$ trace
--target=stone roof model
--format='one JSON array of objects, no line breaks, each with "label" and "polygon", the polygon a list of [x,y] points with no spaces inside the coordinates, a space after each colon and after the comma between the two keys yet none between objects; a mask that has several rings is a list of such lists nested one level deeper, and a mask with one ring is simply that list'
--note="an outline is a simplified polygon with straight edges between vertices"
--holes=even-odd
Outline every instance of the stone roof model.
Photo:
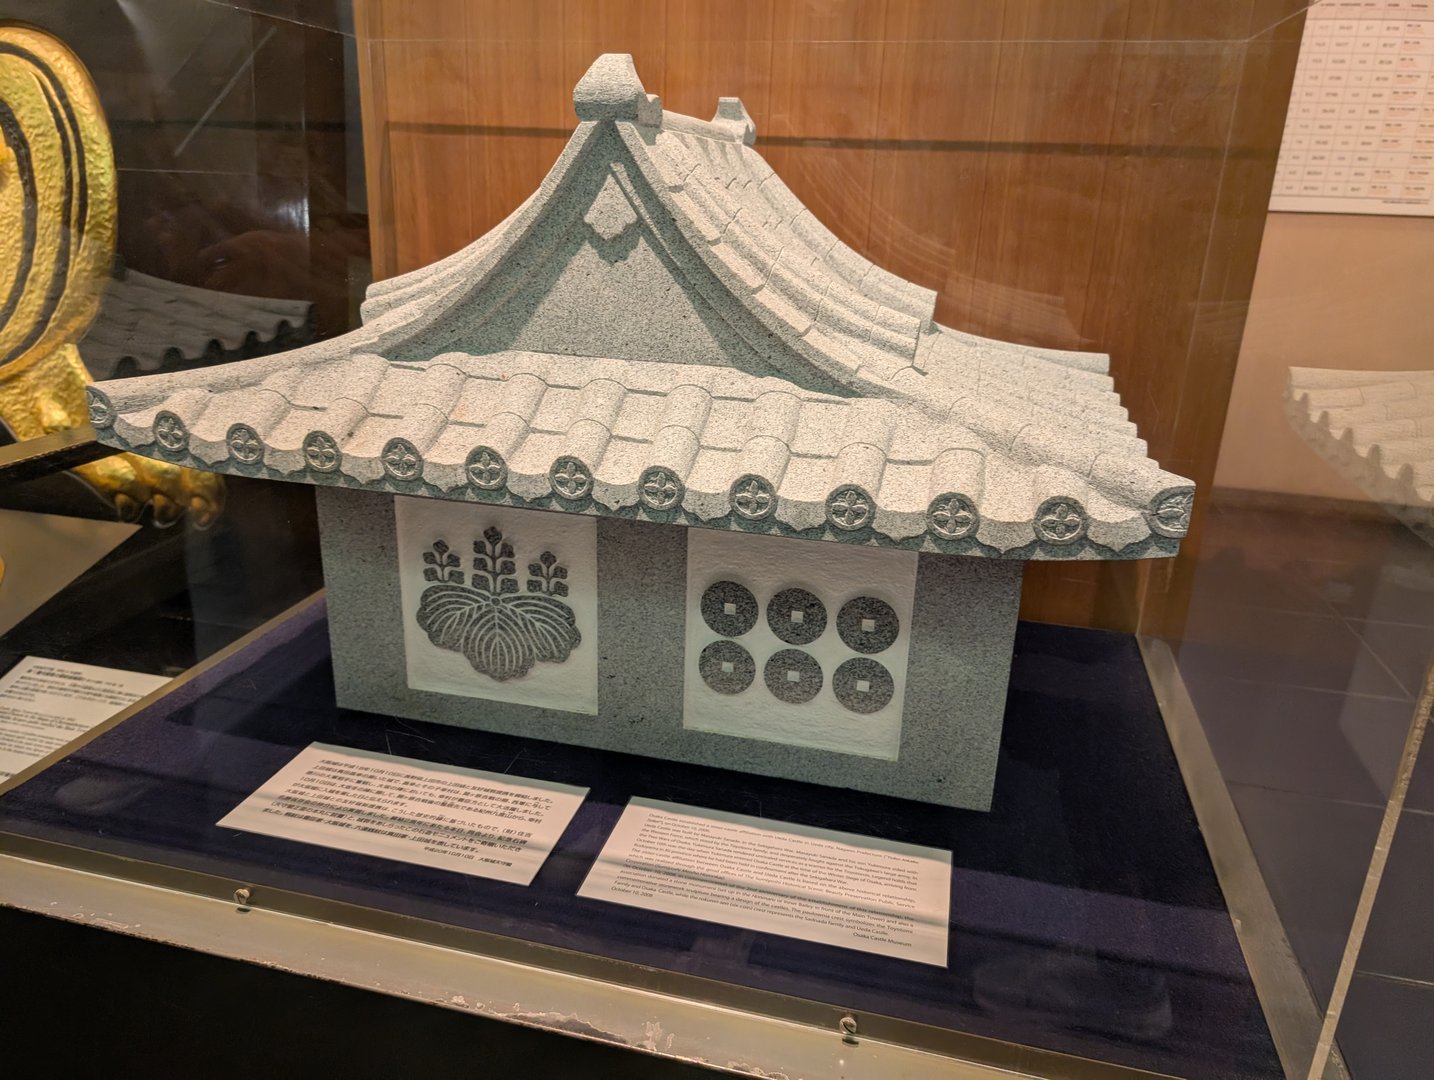
[{"label": "stone roof model", "polygon": [[82,359],[93,377],[101,381],[127,372],[152,372],[164,367],[221,362],[243,356],[262,355],[309,340],[312,303],[225,293],[176,283],[127,269],[107,283],[100,311],[79,344]]},{"label": "stone roof model", "polygon": [[935,293],[887,273],[843,244],[804,207],[754,149],[755,127],[738,99],[723,98],[710,122],[666,112],[639,81],[629,56],[601,56],[574,89],[577,130],[539,189],[494,230],[443,261],[371,286],[355,332],[281,355],[91,388],[92,421],[107,444],[215,470],[315,483],[976,555],[1029,559],[1128,558],[1173,554],[1188,526],[1193,484],[1152,462],[1112,385],[1107,356],[1024,347],[967,335],[933,322]]},{"label": "stone roof model", "polygon": [[1434,542],[1434,371],[1410,372],[1352,371],[1291,367],[1286,390],[1286,412],[1295,430],[1342,473],[1420,534]]}]

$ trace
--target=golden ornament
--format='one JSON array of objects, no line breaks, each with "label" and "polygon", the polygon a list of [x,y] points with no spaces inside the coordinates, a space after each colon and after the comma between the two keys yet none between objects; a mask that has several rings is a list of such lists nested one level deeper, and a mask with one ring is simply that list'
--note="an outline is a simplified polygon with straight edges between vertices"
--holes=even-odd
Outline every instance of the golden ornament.
[{"label": "golden ornament", "polygon": [[[79,59],[57,39],[28,27],[4,26],[0,28],[0,419],[20,441],[85,424],[88,419],[84,388],[91,380],[75,347],[98,312],[113,261],[116,225],[116,173],[108,129],[95,87]],[[108,457],[72,470],[111,501],[122,520],[137,520],[149,505],[156,525],[170,525],[188,512],[195,525],[209,525],[223,508],[224,488],[218,476],[124,453]]]}]

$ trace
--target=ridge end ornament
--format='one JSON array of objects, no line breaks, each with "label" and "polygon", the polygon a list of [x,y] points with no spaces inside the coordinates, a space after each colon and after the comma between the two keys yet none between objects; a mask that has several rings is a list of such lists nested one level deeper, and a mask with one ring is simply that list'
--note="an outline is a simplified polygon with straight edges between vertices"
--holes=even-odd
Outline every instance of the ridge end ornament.
[{"label": "ridge end ornament", "polygon": [[679,507],[685,493],[685,485],[673,470],[662,466],[651,466],[643,472],[638,485],[638,498],[648,509],[659,512],[669,511]]},{"label": "ridge end ornament", "polygon": [[930,532],[942,539],[955,541],[967,538],[975,534],[980,524],[980,515],[974,503],[968,496],[952,491],[933,498],[927,513],[927,525]]},{"label": "ridge end ornament", "polygon": [[771,482],[759,475],[748,473],[738,478],[729,489],[729,498],[733,511],[742,519],[753,522],[763,521],[772,516],[776,509],[777,499],[776,493]]},{"label": "ridge end ornament", "polygon": [[250,465],[259,463],[264,458],[265,444],[254,428],[248,424],[240,422],[232,425],[227,432],[225,442],[231,456],[240,463]]},{"label": "ridge end ornament", "polygon": [[826,501],[826,514],[828,522],[838,529],[847,532],[857,531],[870,524],[873,516],[873,500],[865,490],[854,484],[840,486],[830,494]]},{"label": "ridge end ornament", "polygon": [[313,431],[306,436],[302,445],[302,452],[307,467],[314,472],[323,473],[331,473],[337,471],[341,463],[342,454],[335,439],[324,431]]},{"label": "ridge end ornament", "polygon": [[381,462],[385,472],[390,478],[403,482],[415,481],[421,477],[423,470],[423,457],[411,440],[397,436],[389,440],[381,454]]},{"label": "ridge end ornament", "polygon": [[1043,542],[1055,545],[1067,545],[1077,543],[1085,537],[1089,522],[1088,516],[1078,500],[1064,496],[1055,496],[1044,501],[1034,516],[1034,527],[1037,538]]},{"label": "ridge end ornament", "polygon": [[574,502],[582,500],[591,494],[593,483],[592,472],[581,460],[572,455],[564,455],[556,460],[550,470],[549,477],[554,492],[562,499]]},{"label": "ridge end ornament", "polygon": [[478,490],[489,491],[501,490],[506,484],[508,477],[508,466],[503,456],[489,446],[477,446],[469,454],[465,462],[464,474],[469,484]]}]

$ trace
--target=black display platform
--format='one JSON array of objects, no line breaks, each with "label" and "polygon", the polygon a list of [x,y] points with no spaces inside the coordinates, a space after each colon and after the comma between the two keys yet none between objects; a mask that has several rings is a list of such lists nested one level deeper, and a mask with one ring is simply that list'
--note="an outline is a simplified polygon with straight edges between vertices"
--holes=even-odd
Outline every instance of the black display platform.
[{"label": "black display platform", "polygon": [[[0,831],[280,889],[933,1026],[1191,1078],[1278,1077],[1282,1074],[1133,638],[1125,635],[1031,624],[1019,627],[993,811],[982,814],[774,779],[347,711],[334,706],[323,605],[315,605],[0,799]],[[576,892],[627,800],[635,795],[951,849],[953,864],[949,965],[943,969],[577,897]],[[592,791],[531,886],[522,887],[220,828],[213,824],[313,740],[589,787]]]}]

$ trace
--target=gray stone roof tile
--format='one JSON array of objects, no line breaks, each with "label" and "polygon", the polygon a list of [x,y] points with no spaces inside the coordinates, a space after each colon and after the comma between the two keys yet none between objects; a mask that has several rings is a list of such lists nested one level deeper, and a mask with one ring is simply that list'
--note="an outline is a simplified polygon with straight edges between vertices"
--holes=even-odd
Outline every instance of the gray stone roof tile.
[{"label": "gray stone roof tile", "polygon": [[[366,409],[349,395],[322,409],[296,407],[271,388],[235,386],[220,394],[192,387],[171,392],[156,406],[121,413],[116,420],[136,447],[155,446],[157,416],[165,412],[181,417],[190,437],[180,456],[206,467],[223,466],[231,455],[225,439],[232,423],[252,424],[269,450],[268,472],[323,482],[403,482],[402,471],[384,457],[400,439],[417,455],[421,480],[449,497],[481,497],[461,468],[475,448],[487,448],[508,467],[503,490],[539,503],[554,496],[553,466],[574,458],[591,474],[591,500],[613,511],[640,505],[639,483],[647,469],[663,469],[684,486],[680,509],[702,522],[734,515],[734,485],[749,475],[769,486],[773,509],[763,517],[799,532],[849,526],[898,541],[944,542],[927,517],[933,502],[946,493],[963,495],[980,520],[967,543],[1005,553],[1037,542],[1037,514],[1051,499],[1069,499],[1071,512],[1089,517],[1082,538],[1117,551],[1148,539],[1150,500],[1189,487],[1147,460],[1110,447],[1107,428],[1055,439],[1017,411],[989,405],[976,420],[984,433],[952,418],[936,419],[892,401],[822,394],[734,371],[703,372],[721,391],[695,384],[693,367],[604,359],[601,374],[583,382],[580,359],[507,352],[483,357],[450,356],[428,368],[391,364]],[[309,378],[347,387],[374,383],[373,356],[358,355]],[[333,436],[342,462],[335,473],[315,472],[301,451],[305,438],[317,430]],[[832,493],[854,494],[847,518],[833,518]],[[560,360],[565,384],[551,385],[530,368],[556,379]],[[635,392],[629,383],[666,387]]]},{"label": "gray stone roof tile", "polygon": [[[754,127],[738,103],[723,101],[713,122],[659,114],[627,63],[607,58],[579,85],[579,129],[537,193],[484,238],[435,265],[372,288],[360,330],[296,352],[184,377],[164,376],[93,388],[92,418],[107,443],[222,471],[459,499],[512,501],[572,512],[649,515],[659,520],[977,555],[1025,558],[1104,558],[1170,554],[1188,523],[1190,484],[1153,463],[1113,390],[1106,357],[1000,343],[934,324],[934,292],[894,277],[845,246],[798,201],[750,145]],[[698,275],[685,283],[752,352],[732,352],[730,364],[462,346],[474,327],[499,316],[518,269],[533,274],[550,255],[562,220],[610,245],[627,245],[631,229],[670,255],[665,273]],[[662,279],[650,307],[632,312],[661,341],[667,337],[660,297],[681,282]],[[613,316],[573,310],[573,320]]]}]

